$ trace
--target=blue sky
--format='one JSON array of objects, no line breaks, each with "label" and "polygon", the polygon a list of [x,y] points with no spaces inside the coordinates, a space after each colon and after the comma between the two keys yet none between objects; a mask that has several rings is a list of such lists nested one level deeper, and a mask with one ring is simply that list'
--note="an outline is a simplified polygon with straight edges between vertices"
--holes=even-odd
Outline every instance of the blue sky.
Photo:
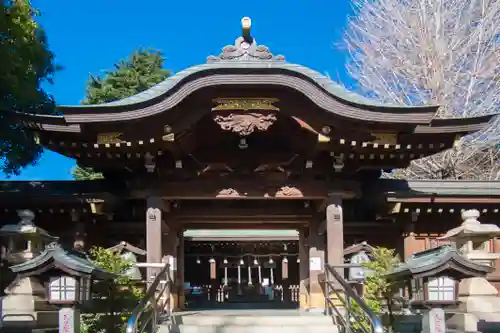
[{"label": "blue sky", "polygon": [[[339,48],[350,7],[348,0],[332,0],[328,1],[314,0],[305,1],[295,0],[256,0],[244,2],[223,0],[215,1],[204,1],[192,0],[184,1],[150,0],[142,2],[126,0],[87,0],[83,1],[51,0],[32,0],[33,5],[43,13],[39,21],[47,33],[51,49],[56,53],[58,63],[65,68],[57,74],[55,84],[46,88],[53,95],[58,104],[78,104],[83,98],[89,73],[97,74],[103,70],[112,68],[113,64],[139,47],[162,50],[167,58],[166,67],[174,72],[205,62],[207,56],[219,54],[222,47],[233,42],[241,32],[240,19],[248,15],[252,20],[252,33],[259,44],[268,45],[273,53],[285,55],[287,61],[304,65],[342,80],[346,80],[344,65],[346,56]],[[60,180],[71,179],[70,170],[75,165],[74,161],[52,152],[46,152],[37,165],[24,169],[19,176],[11,177],[12,180]]]}]

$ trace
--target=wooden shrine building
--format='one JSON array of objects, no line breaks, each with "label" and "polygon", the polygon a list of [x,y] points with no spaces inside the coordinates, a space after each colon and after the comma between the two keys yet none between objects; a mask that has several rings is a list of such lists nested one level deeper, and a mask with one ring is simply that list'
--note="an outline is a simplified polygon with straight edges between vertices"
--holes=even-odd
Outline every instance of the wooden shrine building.
[{"label": "wooden shrine building", "polygon": [[[209,56],[206,63],[183,70],[150,89],[131,97],[100,105],[58,106],[59,116],[16,114],[12,118],[38,134],[39,142],[46,148],[77,160],[79,164],[103,173],[105,180],[64,182],[0,182],[0,211],[2,223],[13,223],[18,209],[32,209],[36,215],[35,223],[69,243],[78,240],[79,244],[111,246],[122,240],[146,249],[148,262],[159,263],[166,255],[176,259],[178,307],[183,307],[184,282],[212,285],[228,284],[237,279],[237,284],[254,284],[275,279],[283,286],[300,283],[300,306],[304,308],[322,308],[324,300],[318,278],[324,262],[334,265],[343,264],[343,248],[360,241],[395,248],[403,255],[434,246],[434,237],[460,223],[460,210],[470,208],[482,210],[484,222],[497,223],[500,198],[500,183],[483,182],[379,180],[381,171],[405,167],[413,160],[451,148],[458,137],[483,129],[491,116],[463,119],[433,119],[439,106],[409,107],[381,104],[348,91],[321,74],[306,67],[290,63],[264,46],[258,45],[250,32],[250,19],[243,19],[243,35],[216,56]],[[225,236],[219,232],[226,229],[242,231]],[[252,230],[265,230],[257,235],[249,236]],[[197,262],[204,269],[192,271]],[[281,233],[277,230],[290,230],[296,234]],[[213,232],[203,236],[200,229]]]}]

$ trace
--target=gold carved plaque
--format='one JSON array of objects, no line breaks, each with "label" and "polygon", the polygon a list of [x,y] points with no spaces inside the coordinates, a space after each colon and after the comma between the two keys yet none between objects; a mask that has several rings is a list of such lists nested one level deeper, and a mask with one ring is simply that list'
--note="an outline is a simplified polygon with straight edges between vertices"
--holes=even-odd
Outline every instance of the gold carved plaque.
[{"label": "gold carved plaque", "polygon": [[212,108],[212,111],[238,111],[258,110],[275,111],[279,111],[279,108],[274,105],[272,105],[280,100],[273,98],[218,98],[213,100],[213,103],[217,105]]},{"label": "gold carved plaque", "polygon": [[117,132],[113,132],[111,133],[101,133],[97,135],[97,143],[100,144],[114,144],[121,143],[125,142],[125,141],[121,139],[121,137],[123,133]]},{"label": "gold carved plaque", "polygon": [[375,139],[369,142],[372,142],[370,143],[383,144],[396,145],[397,143],[397,134],[391,133],[371,133],[371,135],[375,137]]}]

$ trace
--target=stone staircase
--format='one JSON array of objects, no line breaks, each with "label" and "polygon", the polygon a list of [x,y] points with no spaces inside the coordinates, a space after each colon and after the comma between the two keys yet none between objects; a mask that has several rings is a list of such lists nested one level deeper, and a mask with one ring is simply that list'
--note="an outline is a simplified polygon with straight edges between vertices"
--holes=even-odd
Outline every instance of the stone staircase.
[{"label": "stone staircase", "polygon": [[304,332],[313,333],[340,333],[339,327],[333,323],[333,318],[322,314],[304,313],[294,310],[267,310],[227,311],[198,311],[182,312],[174,314],[170,322],[161,326],[159,333],[300,333]]}]

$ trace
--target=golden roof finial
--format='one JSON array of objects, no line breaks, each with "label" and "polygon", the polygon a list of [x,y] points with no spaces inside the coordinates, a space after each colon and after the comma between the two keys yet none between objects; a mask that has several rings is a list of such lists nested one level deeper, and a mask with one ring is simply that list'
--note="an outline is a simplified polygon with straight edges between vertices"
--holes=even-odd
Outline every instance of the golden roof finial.
[{"label": "golden roof finial", "polygon": [[250,36],[251,23],[251,19],[248,17],[243,17],[241,21],[242,27],[242,34],[245,39],[249,38]]}]

